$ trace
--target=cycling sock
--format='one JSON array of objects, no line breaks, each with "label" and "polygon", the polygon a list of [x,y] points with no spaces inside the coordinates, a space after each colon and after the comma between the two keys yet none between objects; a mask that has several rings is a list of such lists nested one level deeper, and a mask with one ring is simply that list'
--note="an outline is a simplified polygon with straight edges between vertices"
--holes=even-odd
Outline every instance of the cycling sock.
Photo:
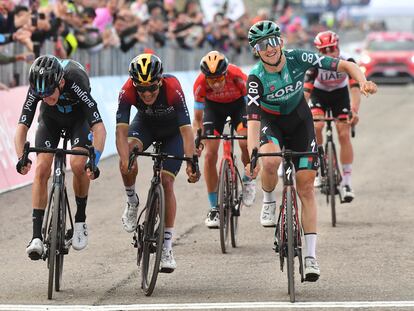
[{"label": "cycling sock", "polygon": [[262,187],[263,195],[263,203],[268,203],[275,202],[276,200],[276,195],[275,190],[274,190],[270,192],[265,191]]},{"label": "cycling sock", "polygon": [[125,186],[126,196],[127,194],[127,200],[129,204],[131,204],[135,205],[139,203],[139,201],[137,195],[135,191],[135,184],[134,184],[130,186]]},{"label": "cycling sock", "polygon": [[253,181],[251,180],[253,179],[248,176],[244,174],[242,178],[243,183],[244,182],[248,182]]},{"label": "cycling sock", "polygon": [[41,209],[33,209],[32,217],[33,227],[33,239],[36,238],[43,240],[41,232],[42,225],[45,211]]},{"label": "cycling sock", "polygon": [[351,180],[352,168],[352,164],[344,164],[342,165],[343,175],[343,185],[347,185],[351,186]]},{"label": "cycling sock", "polygon": [[164,246],[167,250],[171,250],[172,248],[172,241],[174,229],[173,227],[166,227],[164,230]]},{"label": "cycling sock", "polygon": [[305,239],[306,249],[306,253],[305,257],[311,257],[316,258],[316,246],[317,234],[315,233],[305,233],[304,235]]},{"label": "cycling sock", "polygon": [[85,209],[86,209],[87,201],[87,196],[83,198],[82,198],[75,196],[76,206],[77,204],[77,210],[75,216],[75,223],[78,222],[85,222],[86,218]]},{"label": "cycling sock", "polygon": [[209,202],[210,204],[210,208],[216,208],[218,203],[218,199],[217,192],[209,192],[208,195]]}]

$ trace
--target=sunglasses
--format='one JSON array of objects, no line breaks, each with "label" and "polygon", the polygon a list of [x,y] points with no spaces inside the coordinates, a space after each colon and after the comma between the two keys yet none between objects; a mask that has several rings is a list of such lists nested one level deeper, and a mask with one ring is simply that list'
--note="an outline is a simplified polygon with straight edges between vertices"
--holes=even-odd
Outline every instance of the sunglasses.
[{"label": "sunglasses", "polygon": [[262,40],[256,44],[254,48],[258,51],[264,51],[266,50],[268,45],[269,45],[272,47],[276,47],[280,45],[280,42],[278,37],[269,37],[263,40]]},{"label": "sunglasses", "polygon": [[225,76],[223,75],[216,77],[207,77],[206,79],[209,84],[213,84],[223,82],[225,80]]},{"label": "sunglasses", "polygon": [[32,88],[33,92],[35,95],[35,96],[40,98],[43,99],[52,95],[54,92],[56,88],[57,87],[50,87],[48,88],[47,88],[42,91],[38,91],[34,88]]},{"label": "sunglasses", "polygon": [[327,47],[321,48],[320,47],[319,52],[323,54],[327,54],[332,53],[336,51],[337,47],[333,46],[329,46]]},{"label": "sunglasses", "polygon": [[159,82],[155,84],[149,85],[142,85],[135,82],[133,82],[133,84],[137,91],[141,93],[147,92],[147,91],[152,93],[156,91],[160,88],[161,83]]}]

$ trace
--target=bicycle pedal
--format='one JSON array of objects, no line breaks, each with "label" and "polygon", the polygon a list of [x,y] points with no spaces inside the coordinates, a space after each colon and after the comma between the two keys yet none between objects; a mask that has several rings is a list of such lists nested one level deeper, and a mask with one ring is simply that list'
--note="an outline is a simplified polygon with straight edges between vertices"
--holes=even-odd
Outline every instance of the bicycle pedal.
[{"label": "bicycle pedal", "polygon": [[170,268],[160,268],[159,272],[162,273],[170,273],[174,272],[174,269]]},{"label": "bicycle pedal", "polygon": [[66,255],[69,253],[69,248],[67,247],[63,247],[61,251],[61,254]]},{"label": "bicycle pedal", "polygon": [[30,259],[36,261],[34,260],[38,260],[42,259],[43,255],[44,254],[40,255],[38,253],[32,252],[34,253],[31,253],[28,255]]},{"label": "bicycle pedal", "polygon": [[239,217],[240,215],[240,211],[239,204],[237,208],[235,207],[232,212],[233,216]]},{"label": "bicycle pedal", "polygon": [[276,253],[279,253],[279,246],[277,242],[275,240],[274,245],[272,248]]},{"label": "bicycle pedal", "polygon": [[65,240],[69,240],[72,239],[73,235],[73,231],[72,229],[68,229],[66,232],[65,236]]}]

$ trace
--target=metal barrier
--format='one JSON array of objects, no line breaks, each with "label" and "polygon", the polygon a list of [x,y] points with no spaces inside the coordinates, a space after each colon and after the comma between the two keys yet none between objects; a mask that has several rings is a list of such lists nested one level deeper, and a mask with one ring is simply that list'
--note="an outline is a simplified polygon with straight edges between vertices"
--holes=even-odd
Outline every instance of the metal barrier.
[{"label": "metal barrier", "polygon": [[[97,52],[92,52],[85,49],[78,49],[71,58],[81,63],[87,70],[90,76],[102,76],[125,75],[128,73],[128,67],[131,60],[137,55],[143,52],[145,48],[153,49],[163,62],[164,68],[164,72],[198,70],[201,58],[210,50],[206,47],[200,49],[188,50],[181,49],[173,42],[169,42],[164,48],[156,48],[153,43],[145,44],[137,44],[127,52],[123,52],[118,48],[113,47],[109,48],[105,48]],[[7,65],[0,65],[0,81],[8,86],[11,82],[15,86],[22,85],[28,84],[27,77],[30,64],[22,62],[19,62]],[[225,53],[231,63],[242,66],[254,63],[255,61],[250,50],[246,47],[240,54],[233,50]],[[16,43],[12,43],[2,47],[2,53],[9,55],[16,55],[24,51],[23,45]],[[49,53],[53,55],[54,47],[53,42],[47,40],[41,48],[41,54]]]}]

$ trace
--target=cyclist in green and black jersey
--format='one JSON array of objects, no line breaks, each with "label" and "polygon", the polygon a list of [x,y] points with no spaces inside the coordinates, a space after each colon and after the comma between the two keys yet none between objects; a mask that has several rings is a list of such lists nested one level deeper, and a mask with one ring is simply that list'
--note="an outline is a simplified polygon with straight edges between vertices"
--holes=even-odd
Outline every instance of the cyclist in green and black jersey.
[{"label": "cyclist in green and black jersey", "polygon": [[[251,27],[248,34],[249,43],[260,60],[251,71],[247,81],[248,97],[247,111],[248,119],[248,145],[249,153],[260,144],[260,152],[278,152],[284,147],[298,152],[311,151],[316,151],[317,147],[311,111],[304,98],[304,78],[306,70],[312,67],[335,71],[346,72],[358,82],[362,93],[366,95],[375,93],[377,89],[375,83],[368,81],[355,63],[326,56],[303,50],[284,50],[279,26],[271,21],[260,21]],[[321,273],[316,258],[317,209],[313,184],[318,164],[316,159],[309,157],[304,157],[294,161],[296,173],[297,190],[302,204],[302,223],[305,235],[306,252],[305,257],[305,279],[312,281],[316,281]],[[276,221],[275,216],[276,203],[274,190],[278,181],[277,170],[281,161],[281,157],[263,157],[262,161],[263,169],[261,174],[262,186],[264,196],[261,217],[262,226],[274,226]],[[250,163],[246,167],[246,174],[250,173]],[[260,167],[256,167],[253,178],[257,175]]]}]

